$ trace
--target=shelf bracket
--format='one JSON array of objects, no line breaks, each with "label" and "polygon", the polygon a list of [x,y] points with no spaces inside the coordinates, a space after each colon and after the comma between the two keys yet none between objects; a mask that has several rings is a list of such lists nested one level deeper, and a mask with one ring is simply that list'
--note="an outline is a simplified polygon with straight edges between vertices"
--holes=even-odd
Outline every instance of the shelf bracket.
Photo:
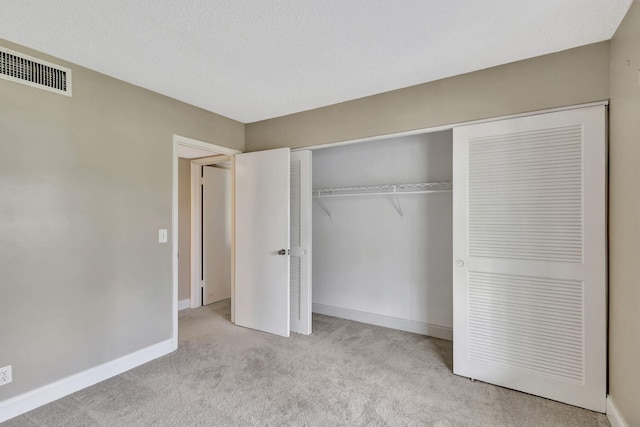
[{"label": "shelf bracket", "polygon": [[332,216],[330,211],[322,199],[322,197],[320,193],[319,192],[316,198],[316,199],[323,210],[328,216],[331,220],[332,218]]},{"label": "shelf bracket", "polygon": [[400,217],[403,217],[403,213],[402,208],[399,201],[397,190],[397,186],[395,185],[393,185],[394,205]]}]

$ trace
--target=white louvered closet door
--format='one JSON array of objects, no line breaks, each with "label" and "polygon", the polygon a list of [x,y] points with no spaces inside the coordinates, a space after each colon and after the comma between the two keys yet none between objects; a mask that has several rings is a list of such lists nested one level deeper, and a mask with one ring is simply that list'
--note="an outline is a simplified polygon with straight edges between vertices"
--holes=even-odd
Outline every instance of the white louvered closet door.
[{"label": "white louvered closet door", "polygon": [[312,173],[312,153],[308,150],[291,152],[290,179],[291,206],[290,211],[290,327],[292,332],[308,335],[312,332],[311,309],[311,233]]},{"label": "white louvered closet door", "polygon": [[454,128],[453,213],[454,241],[454,373],[601,412],[605,410],[606,386],[606,162],[605,106],[596,106]]}]

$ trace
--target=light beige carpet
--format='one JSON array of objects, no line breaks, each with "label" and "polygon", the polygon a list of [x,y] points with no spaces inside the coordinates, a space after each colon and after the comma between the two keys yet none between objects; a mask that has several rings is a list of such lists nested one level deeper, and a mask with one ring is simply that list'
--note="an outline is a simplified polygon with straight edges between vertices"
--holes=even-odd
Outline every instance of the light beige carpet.
[{"label": "light beige carpet", "polygon": [[452,342],[320,315],[313,315],[313,335],[282,338],[234,326],[229,321],[229,305],[228,301],[180,312],[180,343],[176,352],[6,422],[1,427],[19,426],[336,426],[609,426],[605,415],[452,375]]}]

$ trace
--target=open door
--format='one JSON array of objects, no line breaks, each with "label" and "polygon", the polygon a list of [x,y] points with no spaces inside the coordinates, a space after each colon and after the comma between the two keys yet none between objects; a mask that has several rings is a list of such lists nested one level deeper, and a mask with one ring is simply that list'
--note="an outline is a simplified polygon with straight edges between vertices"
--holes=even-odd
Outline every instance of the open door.
[{"label": "open door", "polygon": [[454,373],[604,413],[606,394],[606,149],[605,107],[599,106],[504,120],[454,128],[453,208],[454,240]]},{"label": "open door", "polygon": [[230,298],[231,294],[231,254],[232,231],[231,222],[231,170],[227,167],[202,166],[202,267],[203,271],[202,290],[202,306]]},{"label": "open door", "polygon": [[236,242],[235,247],[235,321],[237,325],[287,337],[290,333],[289,239],[290,185],[290,150],[286,148],[235,155]]}]

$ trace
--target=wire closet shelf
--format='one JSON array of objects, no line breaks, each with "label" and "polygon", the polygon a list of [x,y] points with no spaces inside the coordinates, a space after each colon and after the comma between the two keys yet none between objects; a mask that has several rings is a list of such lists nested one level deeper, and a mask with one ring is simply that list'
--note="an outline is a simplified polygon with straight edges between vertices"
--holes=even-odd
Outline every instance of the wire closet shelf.
[{"label": "wire closet shelf", "polygon": [[399,184],[391,184],[367,186],[336,187],[330,188],[319,188],[313,190],[313,197],[349,196],[370,195],[405,194],[415,194],[439,192],[446,192],[452,190],[452,182],[448,181],[446,182],[431,182],[421,183]]},{"label": "wire closet shelf", "polygon": [[329,188],[320,188],[312,190],[312,195],[318,202],[326,214],[331,218],[331,212],[322,199],[329,197],[362,196],[389,195],[393,196],[394,206],[400,216],[403,216],[403,211],[398,196],[402,194],[420,194],[450,192],[452,191],[452,182],[448,181],[446,182],[434,182],[401,184],[392,184],[365,186],[337,187]]}]

